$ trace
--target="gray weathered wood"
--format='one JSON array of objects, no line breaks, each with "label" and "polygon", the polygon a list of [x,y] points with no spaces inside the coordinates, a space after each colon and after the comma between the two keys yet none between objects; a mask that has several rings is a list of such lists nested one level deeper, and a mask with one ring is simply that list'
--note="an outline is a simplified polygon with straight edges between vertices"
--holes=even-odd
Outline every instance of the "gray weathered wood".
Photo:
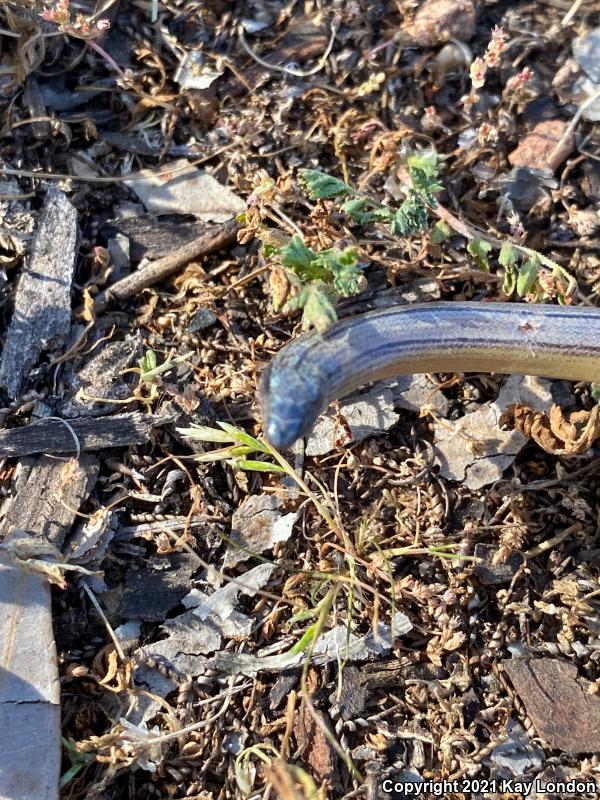
[{"label": "gray weathered wood", "polygon": [[0,799],[5,800],[53,800],[57,798],[61,762],[60,741],[60,690],[53,633],[49,586],[40,576],[28,573],[12,564],[6,553],[0,553]]},{"label": "gray weathered wood", "polygon": [[41,352],[58,347],[63,343],[69,331],[71,315],[71,290],[76,254],[76,211],[62,191],[52,188],[47,193],[44,207],[40,215],[28,258],[16,290],[14,311],[8,331],[0,364],[0,384],[12,399],[18,396],[24,376],[36,363]]},{"label": "gray weathered wood", "polygon": [[[49,584],[39,575],[25,571],[13,563],[5,551],[0,551],[0,800],[58,800],[61,760],[60,715],[60,690],[53,632]],[[4,509],[0,538],[6,541],[13,527],[26,529],[34,539],[46,540],[60,548],[75,519],[77,511],[94,486],[99,467],[97,460],[88,454],[75,461],[60,461],[43,456],[35,460],[26,458],[19,464],[12,500]]]},{"label": "gray weathered wood", "polygon": [[60,548],[76,517],[76,512],[92,490],[96,482],[100,464],[92,454],[84,454],[78,459],[60,460],[46,456],[23,459],[19,465],[14,488],[14,497],[3,520],[1,530],[6,532],[13,527],[22,529],[42,540],[50,542]]},{"label": "gray weathered wood", "polygon": [[24,456],[39,453],[74,453],[77,449],[71,429],[77,438],[81,451],[90,451],[113,447],[121,447],[146,441],[152,429],[176,420],[177,414],[173,411],[169,413],[145,414],[137,412],[101,417],[89,417],[67,420],[67,425],[57,419],[43,419],[23,427],[0,431],[0,457],[9,457]]}]

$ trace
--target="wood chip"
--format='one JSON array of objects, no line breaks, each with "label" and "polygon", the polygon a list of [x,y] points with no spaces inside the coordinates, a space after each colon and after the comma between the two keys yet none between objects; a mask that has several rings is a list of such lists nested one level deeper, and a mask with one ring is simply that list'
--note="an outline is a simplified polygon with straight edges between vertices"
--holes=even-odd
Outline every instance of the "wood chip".
[{"label": "wood chip", "polygon": [[13,399],[18,396],[24,378],[37,361],[43,351],[61,347],[69,331],[71,316],[71,287],[75,263],[77,234],[76,227],[76,212],[64,193],[54,188],[48,191],[43,210],[40,215],[28,259],[18,284],[13,315],[8,331],[0,365],[0,384]]},{"label": "wood chip", "polygon": [[14,526],[27,531],[60,548],[76,517],[76,512],[85,498],[89,495],[95,485],[99,470],[99,464],[94,456],[87,454],[78,458],[65,461],[45,456],[24,459],[20,462],[15,483],[12,502],[8,509],[4,522],[7,530]]},{"label": "wood chip", "polygon": [[600,751],[600,697],[589,692],[593,686],[591,682],[578,676],[577,667],[572,663],[552,658],[544,658],[535,660],[517,659],[502,662],[502,667],[525,706],[526,711],[534,726],[538,735],[552,747],[570,753],[595,753]]},{"label": "wood chip", "polygon": [[304,703],[301,708],[296,712],[293,729],[299,747],[301,751],[301,756],[309,765],[319,783],[332,782],[336,774],[337,757],[323,730],[323,726],[328,726],[321,712],[315,709],[315,713],[321,721],[320,725]]}]

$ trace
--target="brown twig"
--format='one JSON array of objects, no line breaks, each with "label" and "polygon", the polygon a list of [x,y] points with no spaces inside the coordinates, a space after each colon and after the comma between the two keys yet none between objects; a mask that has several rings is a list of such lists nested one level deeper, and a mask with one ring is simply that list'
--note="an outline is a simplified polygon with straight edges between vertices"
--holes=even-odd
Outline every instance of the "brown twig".
[{"label": "brown twig", "polygon": [[101,312],[112,302],[129,298],[144,289],[171,275],[188,262],[219,249],[235,241],[239,225],[236,219],[231,219],[226,222],[211,228],[201,235],[172,253],[155,261],[117,282],[96,297],[95,306],[96,312]]}]

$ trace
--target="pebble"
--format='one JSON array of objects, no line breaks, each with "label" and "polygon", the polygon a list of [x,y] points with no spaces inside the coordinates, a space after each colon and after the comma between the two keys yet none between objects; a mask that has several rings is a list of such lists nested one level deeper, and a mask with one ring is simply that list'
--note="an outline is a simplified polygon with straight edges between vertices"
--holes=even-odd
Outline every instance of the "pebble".
[{"label": "pebble", "polygon": [[421,47],[430,47],[446,43],[452,39],[467,41],[474,35],[476,15],[474,3],[470,0],[425,0],[416,13],[412,23],[405,28],[404,32],[411,40],[411,44]]},{"label": "pebble", "polygon": [[531,133],[527,134],[517,147],[509,154],[508,159],[512,166],[524,166],[535,169],[550,169],[553,173],[574,150],[574,136],[571,134],[558,150],[554,152],[567,126],[567,122],[557,119],[543,121],[537,124]]}]

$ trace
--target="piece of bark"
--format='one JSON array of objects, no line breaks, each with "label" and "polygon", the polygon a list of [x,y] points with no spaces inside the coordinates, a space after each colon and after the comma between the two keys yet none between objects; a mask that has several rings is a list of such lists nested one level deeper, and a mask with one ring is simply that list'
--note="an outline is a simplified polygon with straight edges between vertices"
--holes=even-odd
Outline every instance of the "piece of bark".
[{"label": "piece of bark", "polygon": [[[101,344],[94,351],[82,367],[77,359],[69,359],[63,363],[61,371],[61,384],[67,388],[65,399],[59,403],[55,411],[57,416],[65,418],[90,417],[101,417],[124,409],[120,402],[132,396],[136,379],[135,373],[127,372],[142,357],[144,350],[144,342],[138,333],[127,335],[124,339]],[[80,334],[80,329],[72,331],[69,343],[76,341]],[[95,334],[101,339],[103,334],[99,331]],[[97,399],[87,401],[86,396]],[[107,401],[99,403],[98,398]]]},{"label": "piece of bark", "polygon": [[337,774],[337,756],[324,731],[322,726],[330,728],[322,712],[317,709],[314,710],[315,715],[320,719],[321,723],[317,722],[304,703],[294,717],[293,731],[301,753],[300,757],[308,764],[320,784],[326,783],[330,785],[335,781]]},{"label": "piece of bark", "polygon": [[590,693],[592,682],[578,676],[577,667],[572,663],[553,658],[515,659],[502,662],[502,667],[523,703],[527,713],[538,735],[552,747],[570,753],[595,753],[600,751],[600,697]]},{"label": "piece of bark", "polygon": [[103,225],[101,231],[108,239],[119,233],[129,237],[130,247],[130,259],[135,262],[139,261],[144,257],[151,259],[161,258],[173,252],[197,238],[205,232],[208,226],[203,221],[183,222],[159,219],[149,215],[142,216],[131,216],[110,220]]},{"label": "piece of bark", "polygon": [[[0,552],[0,742],[0,797],[4,800],[58,800],[61,761],[60,692],[52,620],[49,585],[40,575],[24,571],[10,560],[6,552]],[[27,459],[19,464],[12,500],[4,515],[0,539],[6,540],[6,533],[16,527],[25,529],[32,538],[48,541],[60,548],[76,517],[77,511],[92,489],[98,473],[99,464],[91,456],[84,456],[77,462],[64,462],[43,457],[34,461]]]},{"label": "piece of bark", "polygon": [[[26,81],[23,93],[23,101],[27,108],[30,118],[43,117],[47,117],[47,112],[41,91],[36,77],[31,73]],[[44,141],[48,139],[51,135],[51,130],[49,122],[44,120],[31,122],[31,131],[36,139]]]},{"label": "piece of bark", "polygon": [[198,563],[189,553],[181,552],[148,559],[143,563],[132,565],[127,572],[118,614],[125,619],[139,619],[163,623],[169,611],[180,603],[190,590],[191,577],[198,568]]},{"label": "piece of bark", "polygon": [[40,215],[28,258],[17,287],[14,311],[8,331],[0,365],[0,385],[13,400],[18,396],[22,382],[27,373],[36,363],[42,351],[59,347],[64,341],[69,331],[71,315],[71,287],[75,263],[77,238],[76,211],[62,191],[52,188],[47,193],[44,207]]},{"label": "piece of bark", "polygon": [[146,441],[153,429],[173,422],[177,417],[177,412],[168,412],[149,415],[137,412],[101,417],[92,417],[69,420],[66,424],[55,418],[40,420],[24,427],[7,430],[0,430],[0,457],[19,457],[40,453],[73,453],[78,450],[71,429],[77,438],[80,451],[91,451],[114,447],[123,447]]},{"label": "piece of bark", "polygon": [[12,500],[3,521],[2,530],[7,531],[14,527],[22,529],[44,541],[49,542],[60,548],[76,517],[76,512],[92,490],[98,477],[99,465],[97,459],[88,453],[77,459],[65,461],[45,456],[24,459],[19,463]]}]

